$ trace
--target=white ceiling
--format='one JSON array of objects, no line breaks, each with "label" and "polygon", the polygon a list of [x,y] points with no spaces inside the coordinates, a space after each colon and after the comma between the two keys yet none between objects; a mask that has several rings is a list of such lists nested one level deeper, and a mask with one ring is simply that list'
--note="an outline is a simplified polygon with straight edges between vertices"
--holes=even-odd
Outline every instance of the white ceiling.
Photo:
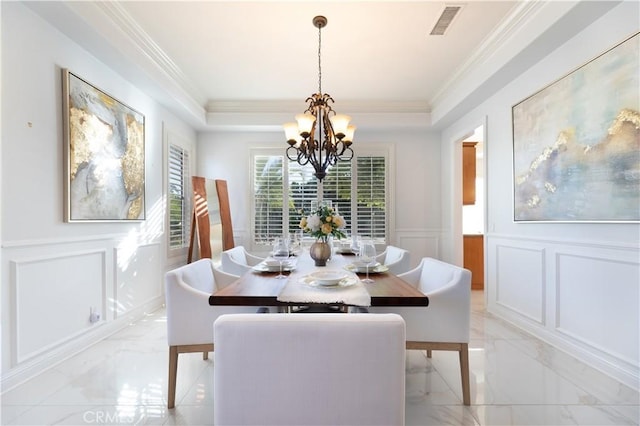
[{"label": "white ceiling", "polygon": [[[505,67],[517,54],[504,48],[511,42],[532,41],[536,35],[517,41],[519,27],[543,18],[549,2],[488,1],[472,0],[454,2],[422,1],[207,1],[43,2],[28,2],[27,5],[128,79],[199,128],[222,127],[240,123],[249,113],[274,114],[262,124],[267,125],[304,110],[304,99],[318,90],[318,30],[311,23],[315,15],[326,15],[329,24],[322,30],[322,89],[333,96],[337,112],[355,115],[359,112],[393,112],[412,114],[426,125],[432,124],[434,112],[439,108],[448,111],[461,102],[451,100],[462,87],[468,94],[485,84],[496,70]],[[464,5],[444,36],[430,36],[429,32],[446,5]],[[575,2],[556,2],[555,20],[574,7]],[[553,21],[547,19],[539,31],[545,31]]]},{"label": "white ceiling", "polygon": [[207,100],[279,100],[299,99],[318,91],[318,29],[312,25],[312,18],[317,15],[327,16],[328,24],[322,31],[322,75],[323,91],[330,93],[338,100],[347,99],[352,101],[375,100],[428,101],[434,97],[460,64],[469,58],[515,3],[471,1],[462,9],[445,36],[428,36],[430,31],[444,7],[444,2],[231,2],[160,2],[155,4],[150,14],[148,2],[125,2],[123,7],[187,76]]}]

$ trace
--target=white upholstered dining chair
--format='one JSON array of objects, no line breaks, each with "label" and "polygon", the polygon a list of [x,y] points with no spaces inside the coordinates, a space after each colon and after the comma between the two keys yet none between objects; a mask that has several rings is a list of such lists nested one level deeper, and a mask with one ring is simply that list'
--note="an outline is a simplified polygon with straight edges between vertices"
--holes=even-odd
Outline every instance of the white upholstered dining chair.
[{"label": "white upholstered dining chair", "polygon": [[406,323],[406,349],[425,350],[430,358],[432,350],[458,351],[459,355],[463,401],[464,405],[470,405],[470,388],[468,346],[470,331],[470,316],[471,274],[469,270],[431,258],[423,258],[418,266],[404,274],[399,274],[400,278],[413,285],[429,297],[429,303],[428,307],[372,307],[367,310],[372,313],[398,313],[403,317]]},{"label": "white upholstered dining chair", "polygon": [[221,270],[227,273],[240,276],[247,272],[254,266],[258,264],[265,259],[251,254],[242,246],[237,246],[235,247],[221,252]]},{"label": "white upholstered dining chair", "polygon": [[208,300],[210,295],[225,285],[219,285],[224,278],[226,285],[237,278],[220,272],[216,273],[218,278],[214,278],[214,271],[211,259],[205,258],[167,272],[165,276],[165,290],[167,325],[167,337],[169,348],[168,408],[173,408],[175,403],[178,357],[180,353],[203,352],[203,359],[208,359],[208,352],[213,351],[213,337],[211,331],[214,321],[222,314],[245,312],[256,313],[257,307],[229,306],[210,306]]},{"label": "white upholstered dining chair", "polygon": [[319,313],[303,315],[285,314],[273,314],[262,316],[255,314],[224,315],[218,318],[213,326],[216,350],[214,354],[213,403],[214,425],[403,425],[405,402],[405,328],[403,319],[396,314],[374,315],[340,315]]},{"label": "white upholstered dining chair", "polygon": [[411,269],[410,262],[410,251],[394,246],[388,245],[382,253],[376,257],[377,261],[389,268],[389,272],[395,275],[399,275],[408,271]]}]

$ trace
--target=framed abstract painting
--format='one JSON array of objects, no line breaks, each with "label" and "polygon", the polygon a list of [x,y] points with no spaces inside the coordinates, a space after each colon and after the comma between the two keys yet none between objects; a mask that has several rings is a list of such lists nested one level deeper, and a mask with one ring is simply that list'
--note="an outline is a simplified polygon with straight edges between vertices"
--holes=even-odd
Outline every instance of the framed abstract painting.
[{"label": "framed abstract painting", "polygon": [[145,116],[120,102],[68,70],[63,69],[63,94],[65,165],[65,220],[69,222],[122,221],[140,221],[145,219]]},{"label": "framed abstract painting", "polygon": [[512,107],[514,196],[514,222],[640,222],[640,72],[639,65],[640,37],[637,33],[575,70]]}]

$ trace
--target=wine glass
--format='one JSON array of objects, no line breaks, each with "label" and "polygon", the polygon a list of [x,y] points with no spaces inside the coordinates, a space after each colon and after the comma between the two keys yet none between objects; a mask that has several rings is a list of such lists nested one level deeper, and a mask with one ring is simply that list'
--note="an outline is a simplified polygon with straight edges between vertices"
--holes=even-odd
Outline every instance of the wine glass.
[{"label": "wine glass", "polygon": [[360,251],[361,237],[358,235],[353,234],[351,240],[351,244],[350,249],[353,254],[357,256],[358,256]]},{"label": "wine glass", "polygon": [[297,256],[300,252],[301,240],[298,232],[290,232],[289,237],[289,246],[291,253],[293,256]]},{"label": "wine glass", "polygon": [[276,276],[276,278],[281,279],[286,278],[286,276],[282,274],[283,262],[289,258],[289,251],[288,240],[285,238],[276,238],[273,247],[272,253],[272,257],[279,262],[279,275]]},{"label": "wine glass", "polygon": [[375,281],[369,278],[369,269],[375,264],[376,260],[376,249],[373,241],[362,241],[360,245],[360,249],[359,253],[361,262],[366,266],[366,278],[362,281],[366,283],[372,283]]}]

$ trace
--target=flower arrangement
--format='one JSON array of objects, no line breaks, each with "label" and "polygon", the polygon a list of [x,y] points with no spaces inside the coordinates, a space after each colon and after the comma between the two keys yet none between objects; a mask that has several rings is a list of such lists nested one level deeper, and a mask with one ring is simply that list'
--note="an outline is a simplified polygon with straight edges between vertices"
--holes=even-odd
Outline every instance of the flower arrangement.
[{"label": "flower arrangement", "polygon": [[[306,233],[314,237],[319,241],[326,242],[330,235],[337,239],[345,238],[346,236],[342,230],[346,224],[345,219],[336,212],[333,207],[322,205],[316,210],[312,212],[307,216],[303,216],[300,222],[299,227]],[[304,215],[304,210],[300,213]]]}]

